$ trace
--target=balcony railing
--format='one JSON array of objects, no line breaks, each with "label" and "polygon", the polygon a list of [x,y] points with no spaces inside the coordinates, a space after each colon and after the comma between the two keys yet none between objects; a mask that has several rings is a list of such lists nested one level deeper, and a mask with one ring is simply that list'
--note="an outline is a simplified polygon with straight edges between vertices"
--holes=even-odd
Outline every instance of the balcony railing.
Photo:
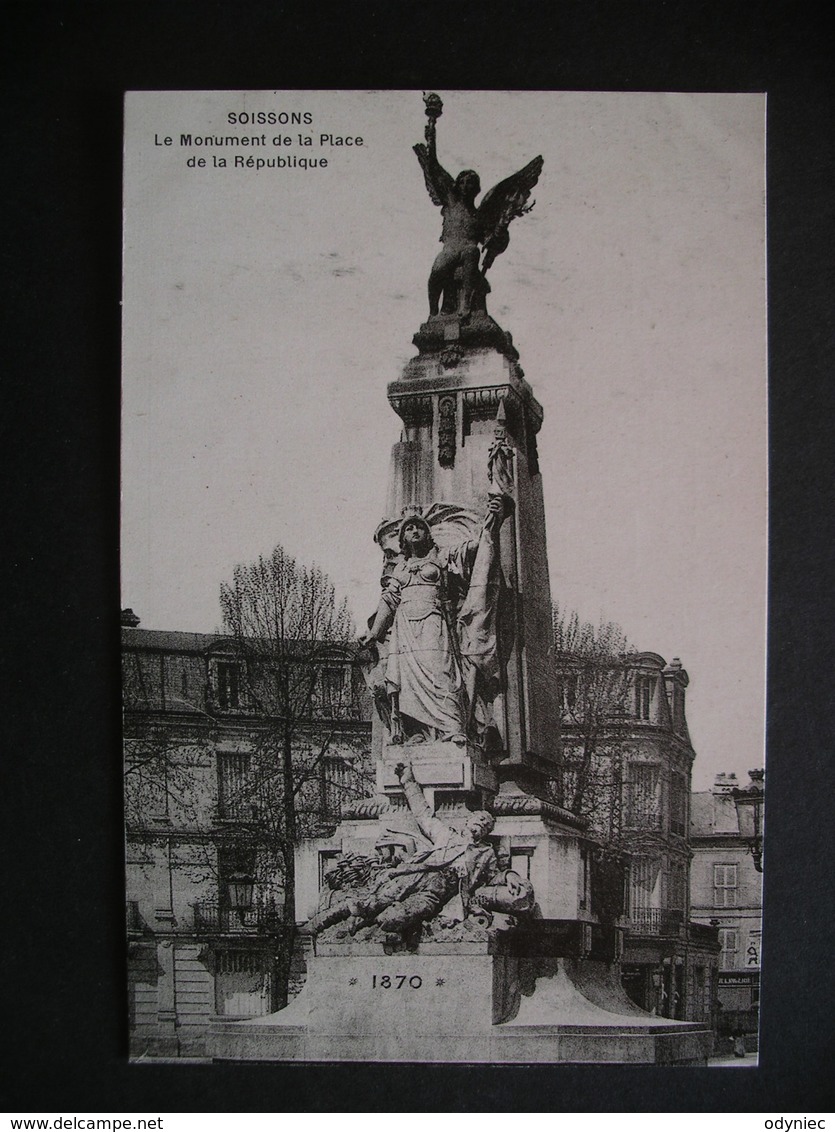
[{"label": "balcony railing", "polygon": [[631,935],[660,936],[678,935],[684,916],[683,912],[665,909],[640,909],[632,912],[626,925],[626,932]]},{"label": "balcony railing", "polygon": [[277,932],[281,925],[282,908],[273,904],[256,906],[241,913],[214,902],[200,902],[192,905],[194,929],[197,934],[248,934],[256,932]]}]

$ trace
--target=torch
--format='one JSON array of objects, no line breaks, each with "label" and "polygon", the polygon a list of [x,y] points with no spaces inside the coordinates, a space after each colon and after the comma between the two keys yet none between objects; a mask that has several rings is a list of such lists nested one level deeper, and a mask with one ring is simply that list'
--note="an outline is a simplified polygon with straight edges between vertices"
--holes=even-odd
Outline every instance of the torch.
[{"label": "torch", "polygon": [[424,92],[423,97],[425,108],[425,113],[428,120],[425,130],[425,135],[426,141],[429,145],[434,146],[435,136],[435,130],[437,119],[442,115],[443,109],[443,104],[441,99],[437,93],[431,92]]}]

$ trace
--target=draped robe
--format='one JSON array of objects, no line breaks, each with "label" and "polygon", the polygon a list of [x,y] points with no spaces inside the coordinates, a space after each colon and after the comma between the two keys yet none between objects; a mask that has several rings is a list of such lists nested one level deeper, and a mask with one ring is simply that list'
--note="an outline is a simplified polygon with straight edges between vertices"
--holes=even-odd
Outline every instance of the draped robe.
[{"label": "draped robe", "polygon": [[[495,689],[499,674],[496,634],[496,620],[499,588],[498,523],[496,515],[489,514],[478,537],[447,549],[433,546],[424,558],[399,556],[380,601],[390,630],[385,663],[385,682],[388,694],[397,693],[400,717],[415,721],[428,736],[446,739],[465,737],[475,704],[477,674],[482,674],[482,688]],[[451,592],[454,578],[468,592],[459,612],[455,613]]]}]

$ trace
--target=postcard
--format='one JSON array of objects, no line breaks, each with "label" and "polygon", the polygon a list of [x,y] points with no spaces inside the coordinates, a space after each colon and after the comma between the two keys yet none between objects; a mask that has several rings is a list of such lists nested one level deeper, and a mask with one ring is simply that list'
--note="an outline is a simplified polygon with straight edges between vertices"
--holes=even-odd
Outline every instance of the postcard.
[{"label": "postcard", "polygon": [[360,90],[130,91],[125,98],[122,482],[122,621],[129,1021],[134,1060],[756,1065],[762,938],[767,476],[764,98],[761,94]]}]

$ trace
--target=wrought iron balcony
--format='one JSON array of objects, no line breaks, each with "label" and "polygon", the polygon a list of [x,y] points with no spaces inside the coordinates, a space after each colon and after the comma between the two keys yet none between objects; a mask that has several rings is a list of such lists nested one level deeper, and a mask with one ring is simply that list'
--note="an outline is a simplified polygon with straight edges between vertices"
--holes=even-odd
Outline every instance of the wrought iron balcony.
[{"label": "wrought iron balcony", "polygon": [[635,936],[678,936],[685,914],[681,911],[651,908],[635,910],[630,914],[626,927],[627,934]]},{"label": "wrought iron balcony", "polygon": [[216,902],[200,902],[192,905],[194,930],[198,934],[231,934],[274,933],[281,929],[281,908],[273,904],[255,906],[240,913]]}]

